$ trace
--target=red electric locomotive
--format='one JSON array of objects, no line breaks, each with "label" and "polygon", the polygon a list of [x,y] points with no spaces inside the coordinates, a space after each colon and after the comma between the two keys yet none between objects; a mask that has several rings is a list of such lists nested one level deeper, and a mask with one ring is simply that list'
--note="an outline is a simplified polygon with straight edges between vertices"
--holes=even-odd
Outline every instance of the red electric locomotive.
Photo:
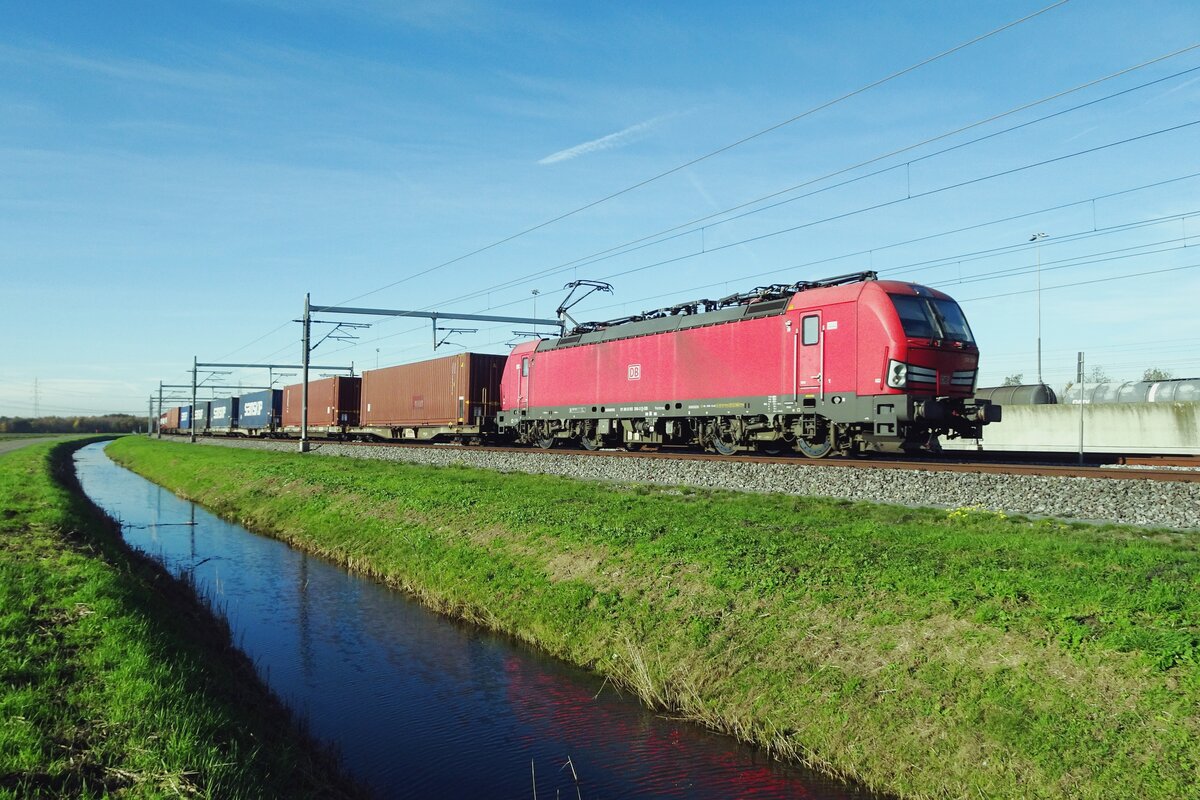
[{"label": "red electric locomotive", "polygon": [[938,436],[978,438],[984,424],[1000,420],[1000,407],[973,399],[979,353],[961,308],[945,293],[915,284],[878,280],[872,271],[818,281],[766,287],[714,301],[699,300],[624,319],[578,326],[564,337],[523,342],[509,356],[502,380],[498,429],[522,442],[550,448],[557,441],[575,440],[591,450],[602,446],[697,445],[724,454],[756,449],[770,454],[791,449],[813,458],[859,450],[908,451],[937,448]]}]

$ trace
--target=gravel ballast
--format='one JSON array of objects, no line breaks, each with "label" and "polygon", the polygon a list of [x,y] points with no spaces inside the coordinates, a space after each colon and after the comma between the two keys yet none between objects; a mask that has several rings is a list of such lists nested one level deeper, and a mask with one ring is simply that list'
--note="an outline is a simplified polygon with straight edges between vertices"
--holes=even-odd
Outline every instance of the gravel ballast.
[{"label": "gravel ballast", "polygon": [[[571,453],[516,450],[500,452],[459,446],[376,446],[313,441],[311,454],[400,461],[435,466],[459,465],[508,472],[557,475],[588,480],[690,486],[748,492],[774,492],[913,506],[954,508],[969,507],[1026,516],[1180,529],[1200,529],[1200,483],[994,474],[820,466],[633,457],[610,458]],[[296,452],[297,442],[204,438],[206,444]]]}]

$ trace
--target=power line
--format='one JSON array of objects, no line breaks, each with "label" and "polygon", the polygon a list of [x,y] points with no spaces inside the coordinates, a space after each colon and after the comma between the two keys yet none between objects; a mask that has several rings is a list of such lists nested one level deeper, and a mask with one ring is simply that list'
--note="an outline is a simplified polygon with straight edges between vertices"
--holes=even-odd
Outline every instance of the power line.
[{"label": "power line", "polygon": [[894,199],[878,203],[761,234],[711,248],[705,251],[692,253],[606,275],[605,280],[624,276],[669,263],[673,263],[794,232],[826,223],[840,220],[915,200],[929,197],[945,192],[1086,155],[1153,137],[1182,130],[1200,124],[1200,119],[1181,124],[1055,157],[1012,168]]},{"label": "power line", "polygon": [[[694,252],[661,260],[604,276],[608,280],[671,264],[772,237],[914,200],[1016,173],[1191,127],[1200,124],[1200,119],[1048,159],[1005,170],[880,203],[729,243],[701,252]],[[927,240],[1039,214],[1094,202],[1150,188],[1155,188],[1184,180],[1200,177],[1200,171],[1136,187],[1007,217],[865,250],[817,260],[784,269],[797,269]],[[780,269],[744,277],[758,277],[784,271]],[[501,308],[523,301],[515,300],[493,308]],[[383,338],[391,338],[412,331],[401,331]],[[699,290],[708,287],[692,287]],[[1171,220],[1180,215],[1172,215]]]},{"label": "power line", "polygon": [[[768,271],[738,276],[733,280],[750,280],[771,276],[787,270],[791,271],[926,242],[936,239],[951,236],[1087,204],[1200,177],[1200,172],[1193,173],[1079,200],[999,218],[882,245],[841,254]],[[1113,226],[1106,228],[1094,228],[1090,233],[1106,232],[1114,230],[1153,224],[1177,217],[1172,215]],[[919,266],[932,265],[938,262],[958,260],[954,255],[904,266]],[[718,283],[693,288],[686,291],[694,291],[722,285]],[[1088,231],[1066,236],[1084,237]],[[1059,236],[1054,241],[1062,241],[1065,237]]]},{"label": "power line", "polygon": [[736,205],[591,254],[560,263],[455,299],[459,300],[470,299],[487,293],[517,286],[539,277],[545,277],[583,266],[587,266],[734,221],[879,175],[1069,113],[1197,71],[1200,67],[1193,67],[1001,130],[924,155],[907,162],[880,169],[785,200],[722,219],[718,218],[915,149],[1020,112],[1199,48],[1200,43],[1183,48],[1096,79],[971,123],[955,129],[824,174]]},{"label": "power line", "polygon": [[[1155,57],[1072,87],[908,145],[722,210],[618,245],[479,290],[434,304],[439,306],[467,300],[527,283],[536,278],[595,263],[694,233],[702,228],[676,232],[763,202],[768,200],[955,135],[1167,60],[1200,48],[1200,44],[1194,44]],[[881,174],[1035,124],[1197,71],[1200,67],[1193,67],[998,131],[916,158],[909,162],[873,172],[799,196],[710,223],[707,227],[721,225],[826,191]],[[286,326],[282,325],[249,344],[254,344]],[[382,290],[377,289],[357,297],[362,297]]]},{"label": "power line", "polygon": [[[953,184],[913,195],[879,204],[833,216],[824,219],[812,221],[799,226],[795,226],[754,237],[727,244],[706,252],[713,252],[735,246],[745,244],[762,239],[795,231],[805,227],[809,227],[821,223],[844,218],[851,215],[877,209],[912,199],[917,199],[941,192],[947,191],[976,183],[982,181],[1015,173],[1021,171],[1053,163],[1070,158],[1072,158],[1128,143],[1153,136],[1178,130],[1200,123],[1200,121],[1196,121],[1181,125],[1163,129],[1138,136],[1106,144],[1058,157],[1037,162],[1012,169],[999,172],[989,175]],[[952,149],[956,149],[984,139],[993,137],[1002,133],[1018,128],[1027,126],[1035,122],[1057,116],[1087,106],[1092,105],[1103,100],[1122,95],[1172,78],[1195,71],[1197,68],[1193,68],[1179,72],[1167,77],[1148,82],[1139,86],[1128,89],[1115,93],[1104,98],[1097,99],[1066,110],[1057,112],[1048,116],[1010,128],[1005,131],[996,132],[967,143],[962,143],[946,150],[936,153],[923,156],[915,160],[923,160],[934,156]],[[645,265],[629,270],[612,274],[606,277],[618,277],[658,266],[676,262],[688,258],[694,257],[702,253],[694,253],[674,258]],[[479,296],[485,292],[495,291],[501,289],[517,285],[517,281],[509,281],[486,290],[481,290],[475,293],[446,301],[447,303],[454,302]],[[1114,74],[1115,75],[1123,74],[1150,63],[1154,63],[1178,54],[1184,52],[1200,47],[1200,45],[1194,45],[1192,46],[1160,57]],[[1118,195],[1133,190],[1126,190],[1123,192],[1112,193],[1108,195],[1104,195],[1084,201],[1079,201],[1075,203],[1062,205],[1054,208],[1061,208],[1088,202],[1094,202],[1097,200]],[[1174,178],[1167,181],[1159,182],[1155,184],[1150,184],[1150,186],[1162,185],[1166,183],[1178,180],[1182,180],[1184,178]],[[1082,85],[1087,86],[1093,85],[1108,78],[1104,78]],[[1068,90],[1065,92],[1061,92],[1051,98],[1061,96],[1073,90]],[[371,341],[380,341],[385,338],[393,338],[393,334],[386,337],[382,337]],[[1037,103],[1030,103],[1018,108],[1027,108]],[[884,248],[873,248],[869,251],[860,251],[863,252],[872,252],[875,250]],[[732,220],[724,220],[714,224],[721,224]],[[1004,115],[996,115],[988,120],[994,119]],[[969,226],[960,230],[965,230],[971,227],[978,227],[976,226]],[[925,142],[935,140],[942,137],[934,137],[935,138]],[[718,212],[718,214],[728,213],[728,209],[724,212]],[[920,237],[923,239],[931,237]],[[511,305],[514,303],[508,303],[507,305]],[[909,240],[911,241],[920,241],[919,240]],[[1184,176],[1188,178],[1193,176]],[[963,130],[963,127],[958,130]],[[896,169],[894,167],[889,169]],[[665,239],[659,241],[666,241]],[[785,202],[791,202],[790,200]]]},{"label": "power line", "polygon": [[[1028,249],[1029,245],[1024,242],[1018,245],[1011,245],[963,254],[946,256],[924,261],[907,263],[884,269],[876,270],[889,276],[913,272],[922,269],[949,266],[958,262],[963,262],[1001,255],[1015,250]],[[1193,217],[1199,212],[1194,211],[1183,214],[1176,214],[1059,236],[1054,237],[1053,244],[1081,241],[1085,239],[1125,232],[1139,228],[1165,224]],[[864,250],[834,256],[747,275],[737,276],[718,282],[680,289],[681,292],[697,292],[725,285],[731,282],[769,277],[824,263],[865,255],[868,251]],[[873,250],[883,250],[963,232],[962,228],[929,235],[918,239],[886,245]],[[610,309],[633,303],[644,303],[660,299],[665,296],[674,296],[674,292],[669,295],[661,294],[600,306],[594,310]],[[974,229],[1012,221],[1012,216],[971,226],[966,229]],[[1016,218],[1044,213],[1045,209],[1020,215]],[[1085,204],[1092,201],[1088,199],[1069,204],[1068,206]],[[1194,237],[1180,237],[1171,241],[1186,241]],[[1136,187],[1121,193],[1137,191],[1148,187]],[[1200,173],[1195,173],[1192,177],[1199,177]]]},{"label": "power line", "polygon": [[[1184,249],[1186,245],[1150,250],[1144,249],[1158,244],[1185,241],[1183,237],[1144,244],[1133,248],[1124,248],[1065,259],[1060,262],[1042,262],[1042,272],[1073,268],[1160,254]],[[1032,271],[1032,267],[1020,267],[979,276],[960,283],[983,282],[1026,274]],[[1128,276],[1116,276],[1109,278],[1062,285],[1057,288],[1103,282],[1107,280],[1119,280],[1129,277],[1154,274],[1192,268],[1197,265],[1138,273]],[[611,304],[600,308],[610,308],[640,301],[628,301],[624,303]],[[933,286],[944,286],[959,281],[949,281],[929,284]],[[1037,290],[1021,290],[1010,294],[1027,294]],[[1107,256],[1116,253],[1121,255],[1099,258],[1095,256]],[[1142,252],[1128,253],[1132,249],[1142,250]],[[655,298],[642,298],[643,302]],[[1177,216],[1164,221],[1174,221]],[[420,349],[410,346],[407,350]],[[486,330],[497,330],[500,328],[490,328]],[[393,335],[400,335],[404,332],[399,332]],[[959,302],[969,302],[964,299]]]},{"label": "power line", "polygon": [[[605,275],[604,279],[609,280],[724,250],[864,213],[877,210],[913,200],[920,199],[985,181],[1092,153],[1199,124],[1198,120],[1084,150],[1002,171],[895,199],[822,218],[695,252],[680,255]],[[1038,213],[1045,213],[1099,200],[1107,199],[1144,188],[1151,188],[1186,179],[1200,176],[1200,172],[1157,182],[1135,189],[1101,195],[1087,200],[1055,206],[1041,211],[1009,217],[999,221],[1008,221]],[[876,251],[884,248],[873,248],[856,253],[824,259],[799,266],[809,266]],[[512,288],[528,280],[524,279],[509,282],[492,288]],[[543,278],[568,268],[564,266],[536,275]],[[967,231],[982,226],[977,225],[962,228],[936,236]],[[925,240],[933,237],[920,237],[901,244],[910,244]],[[606,256],[586,263],[591,264],[613,257]],[[482,291],[461,298],[479,297]],[[657,244],[678,236],[673,236],[652,243]],[[634,250],[629,250],[615,255],[623,255]]]},{"label": "power line", "polygon": [[1066,4],[1070,0],[1059,0],[1039,10],[989,31],[854,90],[817,105],[799,114],[605,196],[464,254],[412,274],[378,288],[342,301],[337,305],[343,305],[454,264],[571,217],[738,147],[912,72]]},{"label": "power line", "polygon": [[[1138,230],[1144,228],[1192,219],[1200,210],[1193,210],[1169,215],[1086,230],[1056,235],[1053,240],[1043,243],[1042,247],[1052,247],[1058,245]],[[885,268],[889,275],[909,273],[923,269],[933,269],[988,259],[1013,252],[1032,249],[1032,245],[1027,240],[1018,243],[953,255],[946,256]],[[1184,241],[1195,237],[1183,236],[1177,241]]]},{"label": "power line", "polygon": [[[684,292],[702,291],[736,281],[764,278],[813,266],[837,261],[953,235],[1112,198],[1200,177],[1200,171],[1168,179],[1023,213],[990,220],[867,249],[845,253],[761,272],[732,277],[723,281],[680,289]],[[1057,236],[1054,243],[1075,241],[1167,223],[1189,218],[1197,212],[1178,214],[1120,223],[1116,225]],[[916,271],[917,269],[948,265],[955,262],[1028,248],[1028,243],[940,257],[936,259],[899,265],[885,271],[890,275]],[[596,310],[618,307],[632,303],[642,303],[677,294],[673,292],[668,295],[662,294],[600,306]],[[374,341],[396,337],[412,331],[405,330],[379,338]],[[520,298],[494,307],[502,308],[524,302]],[[1185,240],[1193,237],[1181,237]]]},{"label": "power line", "polygon": [[[1177,244],[1172,247],[1164,247],[1153,250],[1144,249],[1162,244],[1169,244],[1186,241],[1183,237],[1167,240],[1081,256],[1072,257],[1058,261],[1042,262],[1041,271],[1046,272],[1088,265],[1092,265],[1114,261],[1178,251],[1186,248],[1187,244]],[[1023,265],[973,276],[967,279],[943,281],[930,284],[932,286],[962,285],[1030,274],[1037,268],[1032,265]],[[1139,250],[1143,252],[1130,253],[1129,250]]]},{"label": "power line", "polygon": [[[1133,273],[1051,286],[1039,289],[1043,292],[1066,288],[1125,280],[1132,278],[1163,274],[1193,269],[1200,268],[1200,263],[1192,264],[1137,273]],[[1035,289],[1028,289],[958,300],[960,304],[971,302],[1015,296],[1032,293],[1039,290]]]}]

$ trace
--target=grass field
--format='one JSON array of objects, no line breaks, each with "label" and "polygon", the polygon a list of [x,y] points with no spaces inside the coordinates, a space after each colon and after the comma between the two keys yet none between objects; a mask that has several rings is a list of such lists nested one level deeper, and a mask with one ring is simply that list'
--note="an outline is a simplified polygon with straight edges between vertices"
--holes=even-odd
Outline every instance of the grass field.
[{"label": "grass field", "polygon": [[317,752],[256,678],[248,661],[230,646],[228,634],[197,602],[189,589],[126,550],[111,527],[66,487],[73,481],[69,444],[38,444],[0,456],[0,797],[206,796],[211,797],[344,797],[358,794],[328,756]]},{"label": "grass field", "polygon": [[414,593],[435,608],[503,630],[636,689],[652,705],[670,709],[827,770],[906,797],[1183,797],[1200,795],[1200,556],[1195,535],[1016,519],[965,508],[947,512],[801,498],[588,483],[548,477],[208,447],[127,438],[109,447],[113,456],[144,475],[233,519]]}]

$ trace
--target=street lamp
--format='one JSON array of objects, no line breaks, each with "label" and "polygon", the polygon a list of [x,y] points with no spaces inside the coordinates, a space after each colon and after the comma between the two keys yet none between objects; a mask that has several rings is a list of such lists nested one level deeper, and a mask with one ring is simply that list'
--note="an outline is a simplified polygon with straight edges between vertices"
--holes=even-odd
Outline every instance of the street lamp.
[{"label": "street lamp", "polygon": [[1036,280],[1036,294],[1037,298],[1036,305],[1037,327],[1037,376],[1039,384],[1043,384],[1042,369],[1042,348],[1041,325],[1042,321],[1041,302],[1041,266],[1040,249],[1041,243],[1048,235],[1042,231],[1032,235],[1029,241],[1036,242],[1037,261]]}]

